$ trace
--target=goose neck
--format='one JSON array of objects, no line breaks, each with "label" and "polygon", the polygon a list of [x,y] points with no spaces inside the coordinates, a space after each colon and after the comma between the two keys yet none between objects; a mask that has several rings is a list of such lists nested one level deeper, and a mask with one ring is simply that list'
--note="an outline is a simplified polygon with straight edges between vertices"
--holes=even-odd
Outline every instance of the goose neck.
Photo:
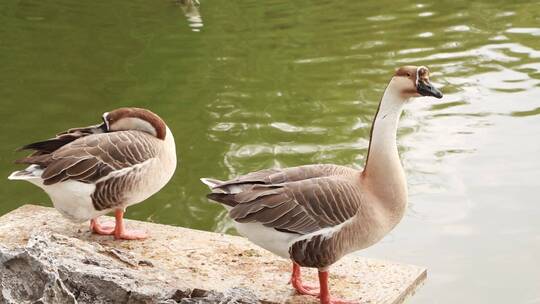
[{"label": "goose neck", "polygon": [[399,213],[403,210],[406,203],[407,189],[405,175],[402,167],[397,148],[396,137],[399,119],[404,105],[408,100],[392,88],[392,81],[384,93],[372,126],[370,142],[366,164],[362,176],[362,181],[367,187],[369,191],[383,203],[387,209],[391,210],[394,214]]}]

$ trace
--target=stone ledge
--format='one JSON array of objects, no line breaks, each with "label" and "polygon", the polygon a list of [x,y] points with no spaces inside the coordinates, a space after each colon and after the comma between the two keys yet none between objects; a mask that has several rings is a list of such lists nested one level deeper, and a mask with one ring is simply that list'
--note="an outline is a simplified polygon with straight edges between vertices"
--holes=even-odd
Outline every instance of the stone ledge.
[{"label": "stone ledge", "polygon": [[[143,241],[116,241],[109,237],[93,235],[88,230],[88,225],[74,224],[64,219],[55,209],[31,205],[26,205],[0,218],[0,303],[33,302],[39,300],[43,303],[254,303],[319,303],[315,298],[295,295],[288,283],[290,272],[290,262],[279,258],[239,237],[145,222],[126,220],[128,226],[149,231],[152,237]],[[343,259],[332,268],[330,282],[333,294],[362,303],[393,304],[401,303],[426,279],[426,269],[415,266],[350,256]],[[306,270],[304,276],[307,281],[316,281],[316,270]]]}]

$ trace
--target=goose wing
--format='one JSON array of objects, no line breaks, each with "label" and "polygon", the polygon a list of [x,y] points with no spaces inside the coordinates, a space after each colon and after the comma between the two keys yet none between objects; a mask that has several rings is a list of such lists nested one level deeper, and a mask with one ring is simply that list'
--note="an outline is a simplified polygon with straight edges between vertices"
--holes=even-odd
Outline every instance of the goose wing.
[{"label": "goose wing", "polygon": [[345,222],[356,214],[361,207],[361,192],[358,185],[352,179],[341,176],[328,176],[306,179],[280,184],[273,184],[269,185],[259,184],[251,185],[251,187],[239,193],[234,194],[228,193],[212,193],[208,195],[209,198],[232,207],[229,212],[230,216],[236,221],[244,223],[249,222],[257,222],[281,231],[305,235],[322,229],[336,226]]},{"label": "goose wing", "polygon": [[34,155],[18,160],[17,163],[34,164],[38,165],[44,169],[41,177],[45,186],[69,180],[74,180],[86,183],[101,181],[114,172],[121,173],[135,166],[157,156],[155,138],[145,133],[137,131],[121,131],[101,134],[89,134],[72,141],[49,153]]}]

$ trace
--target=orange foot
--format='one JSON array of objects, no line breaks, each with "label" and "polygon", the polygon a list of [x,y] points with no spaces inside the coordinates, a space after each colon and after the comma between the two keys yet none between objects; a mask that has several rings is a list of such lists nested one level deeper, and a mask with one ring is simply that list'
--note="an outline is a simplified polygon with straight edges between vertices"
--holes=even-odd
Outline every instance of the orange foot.
[{"label": "orange foot", "polygon": [[146,231],[138,230],[137,230],[116,229],[120,231],[115,231],[114,234],[115,239],[133,240],[144,239],[148,238],[148,235]]},{"label": "orange foot", "polygon": [[115,218],[116,222],[114,234],[115,239],[133,240],[144,239],[148,237],[148,235],[145,231],[137,230],[126,230],[123,219],[124,212],[123,209],[115,209]]},{"label": "orange foot", "polygon": [[319,288],[311,285],[304,284],[300,282],[292,282],[292,284],[298,294],[305,295],[315,296],[319,296],[320,292],[319,293]]},{"label": "orange foot", "polygon": [[329,275],[327,270],[323,270],[319,270],[319,280],[321,292],[319,297],[320,299],[320,303],[323,304],[357,304],[356,302],[345,300],[339,298],[333,297],[331,297],[328,288],[328,277]]},{"label": "orange foot", "polygon": [[100,235],[113,235],[115,230],[115,225],[112,223],[108,223],[100,224],[98,218],[94,218],[96,219],[91,219],[90,224],[90,230],[94,233]]},{"label": "orange foot", "polygon": [[319,296],[319,288],[316,286],[305,284],[302,282],[301,275],[301,271],[300,267],[297,263],[293,262],[293,267],[292,274],[290,282],[291,284],[298,294],[305,295],[315,296]]}]

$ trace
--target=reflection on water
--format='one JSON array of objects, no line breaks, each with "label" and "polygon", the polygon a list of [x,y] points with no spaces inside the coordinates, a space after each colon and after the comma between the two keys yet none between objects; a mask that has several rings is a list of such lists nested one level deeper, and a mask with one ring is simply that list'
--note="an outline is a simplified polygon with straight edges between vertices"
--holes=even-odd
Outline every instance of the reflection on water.
[{"label": "reflection on water", "polygon": [[[423,2],[390,1],[300,2],[279,0],[203,2],[201,8],[196,1],[116,1],[112,2],[32,1],[0,1],[3,24],[0,31],[0,88],[2,127],[0,134],[0,175],[5,176],[14,168],[15,148],[29,141],[44,138],[70,127],[97,123],[102,112],[121,106],[133,105],[149,107],[164,117],[175,134],[181,161],[175,177],[164,190],[146,202],[128,209],[128,217],[217,231],[235,232],[221,207],[208,202],[204,196],[207,190],[197,179],[202,176],[228,178],[240,173],[274,166],[281,167],[322,162],[362,167],[368,144],[369,130],[379,99],[394,68],[406,64],[429,65],[433,80],[446,95],[441,101],[422,97],[408,104],[400,124],[398,143],[409,181],[410,203],[407,215],[395,231],[380,244],[359,254],[428,266],[429,280],[411,303],[539,303],[540,272],[534,267],[540,254],[539,189],[540,77],[539,4],[525,1],[485,1]],[[47,197],[29,184],[1,181],[0,214],[27,202],[48,203]],[[203,26],[200,12],[204,7],[204,30],[194,34]]]},{"label": "reflection on water", "polygon": [[199,32],[203,26],[203,21],[199,11],[200,3],[198,0],[178,0],[178,3],[182,9],[193,32]]}]

